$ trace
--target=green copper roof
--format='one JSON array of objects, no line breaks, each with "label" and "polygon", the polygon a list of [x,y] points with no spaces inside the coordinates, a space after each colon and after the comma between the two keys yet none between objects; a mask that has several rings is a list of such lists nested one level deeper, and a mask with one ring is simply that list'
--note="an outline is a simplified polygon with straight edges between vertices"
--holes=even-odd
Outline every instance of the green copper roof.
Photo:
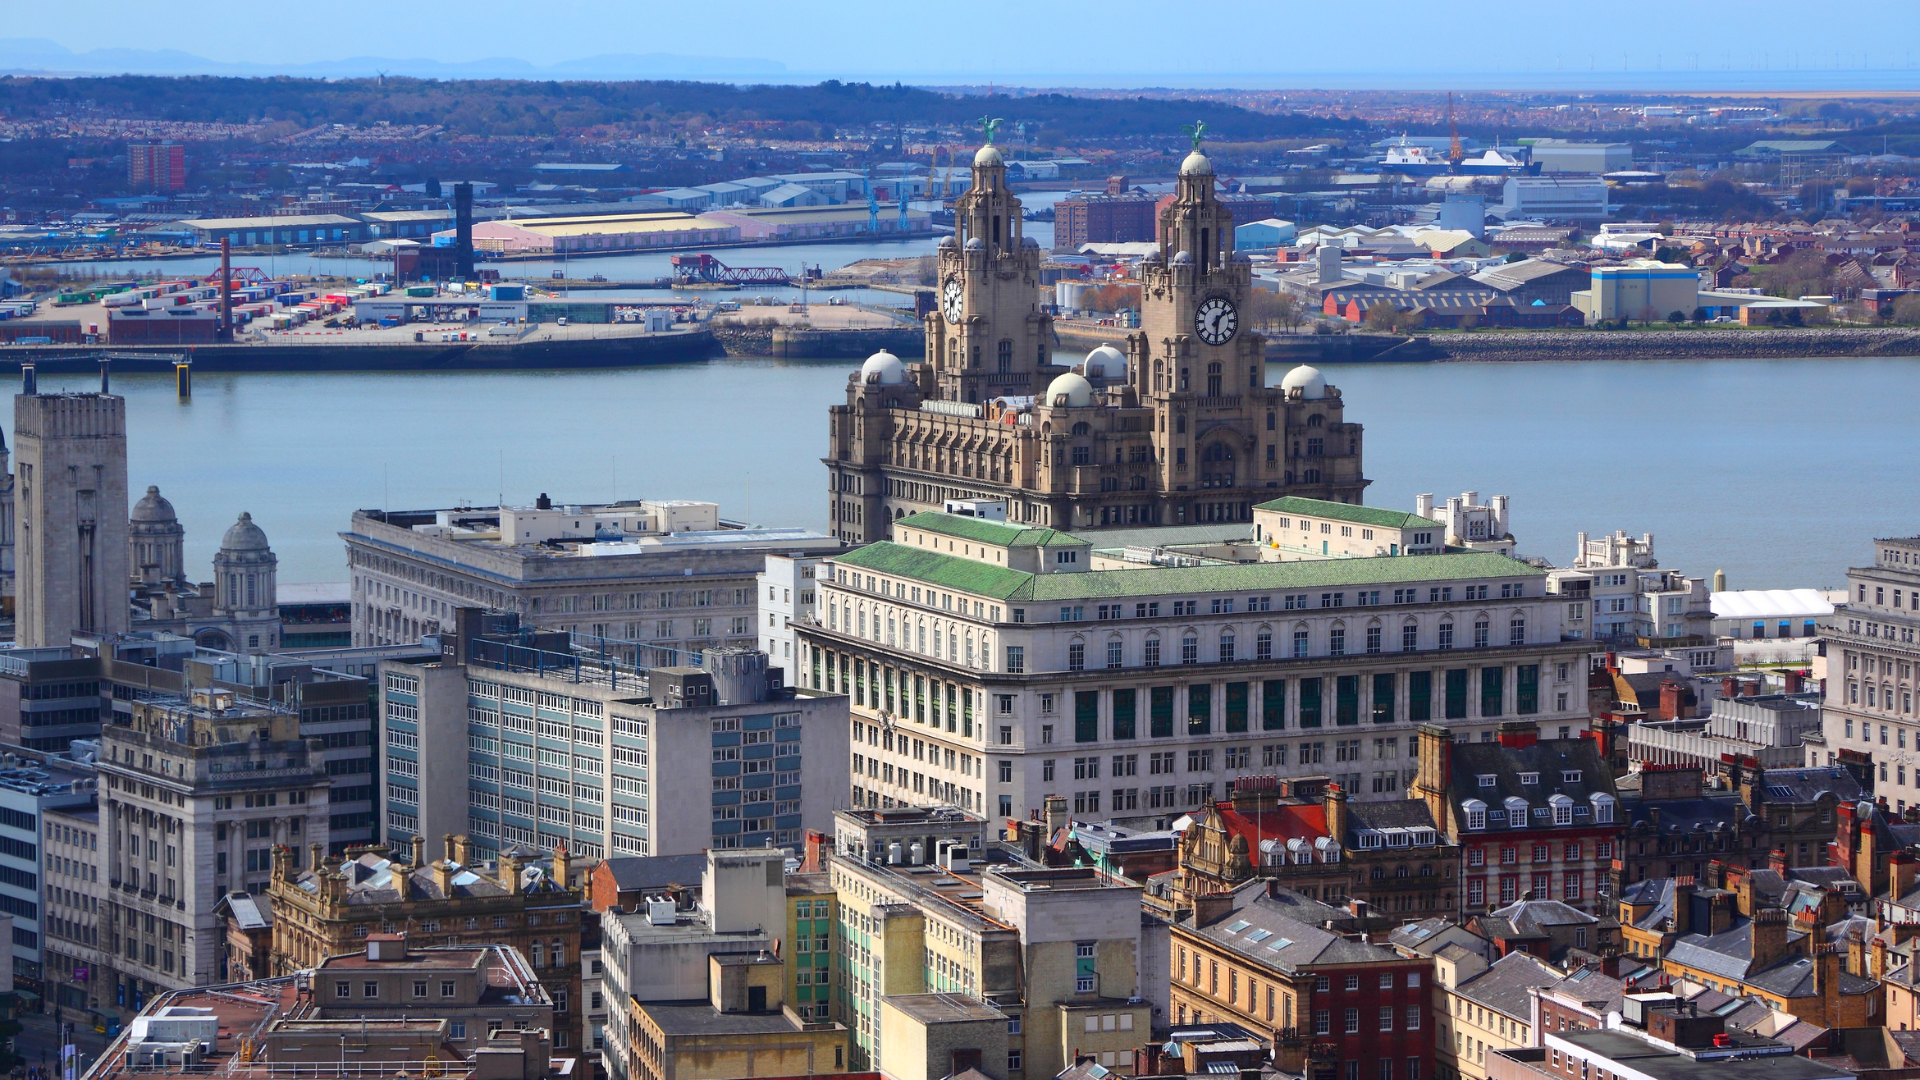
[{"label": "green copper roof", "polygon": [[1392,528],[1442,527],[1439,522],[1416,515],[1377,508],[1293,496],[1289,496],[1257,505],[1254,509],[1348,521],[1364,525]]},{"label": "green copper roof", "polygon": [[855,567],[920,581],[978,595],[1003,599],[1022,589],[1035,575],[968,559],[894,543],[889,541],[875,543],[836,558],[837,565]]},{"label": "green copper roof", "polygon": [[1035,575],[883,541],[838,557],[838,563],[1003,600],[1044,602],[1065,600],[1350,587],[1546,576],[1543,570],[1503,555],[1477,552],[1434,555],[1180,567],[1155,567]]},{"label": "green copper roof", "polygon": [[982,543],[1008,547],[1019,547],[1086,543],[1081,538],[1050,528],[1025,526],[937,512],[921,512],[900,520],[897,524]]}]

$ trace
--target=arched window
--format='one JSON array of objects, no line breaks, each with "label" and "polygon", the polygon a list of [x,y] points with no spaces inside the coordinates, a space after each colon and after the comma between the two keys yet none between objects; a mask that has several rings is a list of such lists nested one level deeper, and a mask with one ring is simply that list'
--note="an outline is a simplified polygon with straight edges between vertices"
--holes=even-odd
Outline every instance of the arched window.
[{"label": "arched window", "polygon": [[1307,422],[1307,426],[1311,428],[1318,428],[1324,426],[1324,418],[1321,414],[1317,414],[1310,415]]},{"label": "arched window", "polygon": [[1090,435],[1090,426],[1087,422],[1081,421],[1074,424],[1071,430],[1071,434],[1077,436]]},{"label": "arched window", "polygon": [[1234,632],[1230,629],[1222,631],[1219,639],[1218,652],[1218,658],[1220,663],[1229,663],[1234,661],[1236,657],[1236,638]]}]

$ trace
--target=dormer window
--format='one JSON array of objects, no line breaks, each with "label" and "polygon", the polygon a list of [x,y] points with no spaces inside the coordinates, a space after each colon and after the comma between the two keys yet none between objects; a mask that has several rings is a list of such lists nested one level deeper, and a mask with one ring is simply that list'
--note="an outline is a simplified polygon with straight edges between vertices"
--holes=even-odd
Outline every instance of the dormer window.
[{"label": "dormer window", "polygon": [[1555,794],[1549,801],[1552,811],[1554,825],[1571,825],[1573,820],[1573,802],[1571,798],[1562,794]]},{"label": "dormer window", "polygon": [[1482,774],[1477,777],[1479,788],[1494,788],[1497,784],[1497,776],[1489,774]]},{"label": "dormer window", "polygon": [[1611,824],[1615,819],[1615,797],[1602,793],[1595,793],[1590,800],[1592,805],[1594,821],[1599,824]]},{"label": "dormer window", "polygon": [[1519,778],[1522,785],[1538,785],[1539,781],[1539,774],[1536,772],[1523,772],[1519,774]]},{"label": "dormer window", "polygon": [[1504,801],[1510,828],[1522,828],[1526,827],[1528,804],[1526,800],[1516,797],[1509,797]]},{"label": "dormer window", "polygon": [[1470,799],[1463,802],[1462,807],[1466,814],[1467,822],[1467,828],[1474,831],[1483,830],[1487,827],[1487,821],[1488,811],[1487,804],[1477,799]]},{"label": "dormer window", "polygon": [[1563,770],[1561,774],[1561,779],[1562,783],[1576,784],[1581,782],[1582,774],[1581,770]]}]

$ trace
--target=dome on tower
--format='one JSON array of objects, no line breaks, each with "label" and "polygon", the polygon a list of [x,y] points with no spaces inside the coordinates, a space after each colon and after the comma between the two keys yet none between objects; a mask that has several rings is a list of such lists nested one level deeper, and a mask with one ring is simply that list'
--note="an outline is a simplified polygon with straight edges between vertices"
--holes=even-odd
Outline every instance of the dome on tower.
[{"label": "dome on tower", "polygon": [[242,512],[235,524],[228,529],[223,538],[221,545],[221,552],[269,551],[270,546],[265,534],[253,521],[249,513]]},{"label": "dome on tower", "polygon": [[1184,159],[1179,169],[1179,174],[1183,176],[1211,176],[1214,171],[1210,161],[1205,155],[1195,150]]},{"label": "dome on tower", "polygon": [[171,503],[159,493],[158,487],[149,485],[145,495],[133,507],[130,516],[131,523],[157,524],[177,522],[177,515]]},{"label": "dome on tower", "polygon": [[1193,257],[1190,252],[1183,250],[1176,253],[1172,261],[1176,265],[1187,265],[1193,263]]},{"label": "dome on tower", "polygon": [[1283,379],[1280,385],[1284,395],[1290,396],[1292,391],[1298,390],[1302,399],[1309,400],[1325,399],[1327,386],[1324,376],[1318,369],[1308,365],[1300,365],[1289,372]]},{"label": "dome on tower", "polygon": [[969,238],[965,245],[965,249],[969,251],[978,250],[984,250],[986,245],[984,240],[977,236]]},{"label": "dome on tower", "polygon": [[942,237],[938,243],[937,247],[942,248],[951,248],[956,246],[955,237],[950,234]]},{"label": "dome on tower", "polygon": [[1087,354],[1084,366],[1084,371],[1087,378],[1118,378],[1124,375],[1126,368],[1125,355],[1112,345],[1104,343]]},{"label": "dome on tower", "polygon": [[897,356],[883,349],[869,357],[863,364],[861,370],[861,383],[867,383],[889,385],[897,385],[906,382],[906,373],[904,364]]},{"label": "dome on tower", "polygon": [[976,153],[973,164],[977,167],[984,166],[1001,166],[1005,163],[1001,152],[990,143],[981,147]]},{"label": "dome on tower", "polygon": [[1056,377],[1050,384],[1045,395],[1044,403],[1052,406],[1083,407],[1091,405],[1094,391],[1090,382],[1083,376],[1069,372]]}]

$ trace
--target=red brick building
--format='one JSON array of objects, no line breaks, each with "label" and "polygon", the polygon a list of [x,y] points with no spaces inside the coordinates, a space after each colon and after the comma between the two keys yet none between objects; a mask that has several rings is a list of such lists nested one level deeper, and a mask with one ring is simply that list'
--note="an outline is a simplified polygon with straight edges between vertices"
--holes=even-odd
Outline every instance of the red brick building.
[{"label": "red brick building", "polygon": [[1618,800],[1610,772],[1596,742],[1590,738],[1541,740],[1536,721],[1502,722],[1497,743],[1456,743],[1449,728],[1424,724],[1418,731],[1418,771],[1412,794],[1427,801],[1441,834],[1462,849],[1463,913],[1511,904],[1524,897],[1559,900],[1588,914],[1608,912],[1601,898],[1621,832]]},{"label": "red brick building", "polygon": [[1054,252],[1075,252],[1083,244],[1096,243],[1145,242],[1155,240],[1156,204],[1150,196],[1121,194],[1093,195],[1059,201],[1055,206]]},{"label": "red brick building", "polygon": [[1307,1068],[1338,1080],[1432,1080],[1434,1018],[1431,1014],[1432,961],[1344,935],[1367,918],[1363,901],[1340,909],[1262,881],[1250,881],[1230,891],[1200,896],[1173,925],[1171,999],[1174,1023],[1229,1021],[1270,1038],[1277,1067],[1295,1074]]},{"label": "red brick building", "polygon": [[177,191],[186,188],[186,175],[184,161],[184,147],[178,144],[132,144],[128,145],[129,179],[132,189],[144,191]]}]

